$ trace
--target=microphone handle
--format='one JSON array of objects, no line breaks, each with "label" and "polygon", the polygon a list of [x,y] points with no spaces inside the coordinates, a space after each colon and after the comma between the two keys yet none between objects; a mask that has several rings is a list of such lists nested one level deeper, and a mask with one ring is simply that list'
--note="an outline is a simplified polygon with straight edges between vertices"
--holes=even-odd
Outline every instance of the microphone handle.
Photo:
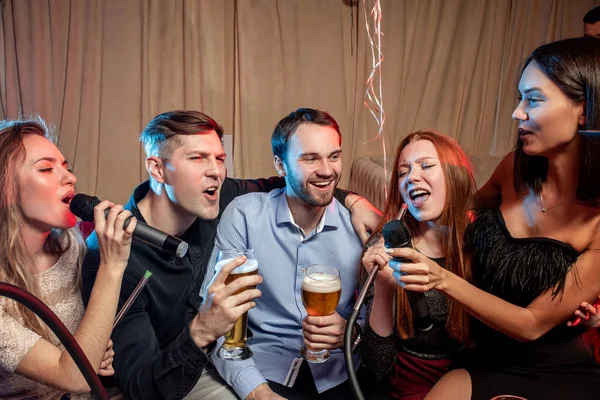
[{"label": "microphone handle", "polygon": [[[422,332],[429,331],[433,326],[427,301],[424,293],[405,290],[413,315],[413,323],[415,328]],[[393,247],[408,248],[413,248],[412,243],[409,239],[408,241],[399,245]],[[401,262],[410,262],[410,260],[395,258]]]},{"label": "microphone handle", "polygon": [[[149,245],[170,253],[174,254],[179,258],[183,257],[187,253],[188,247],[187,243],[177,238],[167,234],[140,221],[139,220],[133,233],[133,237],[138,240]],[[126,229],[132,217],[128,217],[124,222],[123,229]],[[110,209],[105,209],[105,216],[107,219]]]},{"label": "microphone handle", "polygon": [[[407,296],[413,315],[413,323],[415,328],[422,332],[429,331],[433,326],[427,301],[424,293],[407,290],[404,290]],[[398,247],[408,247],[412,248],[412,244],[409,242]],[[395,258],[401,262],[410,262],[410,260]]]},{"label": "microphone handle", "polygon": [[415,328],[421,331],[429,331],[433,326],[433,324],[426,299],[425,294],[421,292],[417,292],[406,290],[406,294],[413,313],[413,321]]}]

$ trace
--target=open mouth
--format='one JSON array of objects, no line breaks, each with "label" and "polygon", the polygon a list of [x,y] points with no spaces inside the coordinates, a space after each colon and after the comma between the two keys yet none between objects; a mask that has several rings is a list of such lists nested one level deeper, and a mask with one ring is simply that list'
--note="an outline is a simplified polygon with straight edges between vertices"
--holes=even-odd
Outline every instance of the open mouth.
[{"label": "open mouth", "polygon": [[69,205],[74,196],[74,193],[69,193],[60,200],[64,203],[64,204]]},{"label": "open mouth", "polygon": [[409,196],[412,202],[415,206],[419,206],[423,204],[430,196],[432,194],[428,191],[423,189],[414,189],[410,191],[409,192]]},{"label": "open mouth", "polygon": [[209,187],[203,192],[205,196],[206,197],[211,200],[216,200],[216,199],[218,196],[218,186],[213,186]]},{"label": "open mouth", "polygon": [[314,181],[309,183],[314,186],[320,190],[328,190],[332,186],[333,180],[328,180],[330,181]]}]

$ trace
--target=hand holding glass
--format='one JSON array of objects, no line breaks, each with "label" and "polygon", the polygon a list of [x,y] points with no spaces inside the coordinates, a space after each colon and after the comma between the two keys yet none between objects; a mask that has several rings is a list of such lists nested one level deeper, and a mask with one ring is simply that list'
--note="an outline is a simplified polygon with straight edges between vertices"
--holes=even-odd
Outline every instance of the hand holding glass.
[{"label": "hand holding glass", "polygon": [[[312,265],[306,269],[306,273],[303,280],[302,287],[302,300],[309,316],[326,316],[331,315],[335,312],[341,296],[341,283],[339,270],[333,267],[324,265]],[[327,360],[331,353],[326,349],[315,351],[303,346],[301,350],[301,354],[308,362],[321,363]]]},{"label": "hand holding glass", "polygon": [[[217,354],[220,358],[227,360],[243,360],[251,357],[253,353],[248,346],[246,342],[247,336],[248,312],[245,312],[236,322],[232,330],[224,336],[225,340]],[[215,267],[215,276],[223,266],[239,256],[246,256],[246,262],[232,271],[225,280],[225,286],[238,279],[247,276],[258,274],[258,263],[253,250],[239,249],[227,249],[225,250],[220,250],[217,256],[217,261]],[[234,296],[246,290],[256,288],[255,287],[245,287],[234,294]]]}]

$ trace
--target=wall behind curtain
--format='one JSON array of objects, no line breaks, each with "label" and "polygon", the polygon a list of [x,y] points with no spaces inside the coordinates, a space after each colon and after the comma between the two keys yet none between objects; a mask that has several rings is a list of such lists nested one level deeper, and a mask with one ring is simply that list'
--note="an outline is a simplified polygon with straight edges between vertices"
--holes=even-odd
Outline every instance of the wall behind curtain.
[{"label": "wall behind curtain", "polygon": [[[14,118],[21,114],[37,114],[55,124],[60,133],[60,148],[73,165],[78,180],[77,190],[121,202],[126,201],[133,187],[146,178],[143,152],[137,140],[141,130],[152,117],[161,112],[180,108],[201,110],[214,117],[234,139],[234,170],[237,178],[274,175],[270,145],[272,128],[281,117],[300,106],[327,109],[339,122],[343,136],[345,184],[352,160],[361,155],[382,155],[381,141],[371,141],[378,129],[363,103],[366,79],[371,70],[371,56],[367,41],[362,2],[354,0],[46,0],[6,0],[2,9],[0,76],[0,116]],[[516,103],[516,84],[521,61],[538,45],[552,40],[582,35],[582,16],[600,0],[382,0],[384,108],[388,114],[384,132],[390,158],[394,148],[405,135],[420,128],[435,128],[455,137],[468,152],[475,155],[503,155],[513,147],[515,130],[510,115]]]}]

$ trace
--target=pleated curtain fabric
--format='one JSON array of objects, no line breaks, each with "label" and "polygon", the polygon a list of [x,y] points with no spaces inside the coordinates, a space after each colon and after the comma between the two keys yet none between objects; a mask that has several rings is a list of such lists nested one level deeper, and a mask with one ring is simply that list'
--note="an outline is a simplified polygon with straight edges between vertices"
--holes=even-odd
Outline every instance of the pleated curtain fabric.
[{"label": "pleated curtain fabric", "polygon": [[[344,162],[342,185],[346,185],[352,160],[363,155],[382,155],[381,141],[370,141],[377,133],[377,127],[364,103],[365,82],[371,70],[371,54],[366,34],[362,0],[8,0],[3,4],[0,49],[0,116],[7,118],[36,114],[55,124],[60,134],[60,147],[73,166],[78,179],[77,190],[124,203],[136,185],[147,178],[138,134],[153,116],[172,109],[198,109],[214,117],[234,139],[234,171],[236,177],[274,176],[270,139],[274,125],[286,114],[300,106],[328,110],[342,127]],[[387,117],[384,132],[390,160],[395,147],[409,132],[426,128],[438,129],[457,139],[469,154],[502,156],[513,148],[516,131],[510,115],[516,103],[518,74],[523,60],[536,46],[552,40],[583,35],[582,15],[600,3],[596,0],[381,0],[383,43],[383,102]]]}]

